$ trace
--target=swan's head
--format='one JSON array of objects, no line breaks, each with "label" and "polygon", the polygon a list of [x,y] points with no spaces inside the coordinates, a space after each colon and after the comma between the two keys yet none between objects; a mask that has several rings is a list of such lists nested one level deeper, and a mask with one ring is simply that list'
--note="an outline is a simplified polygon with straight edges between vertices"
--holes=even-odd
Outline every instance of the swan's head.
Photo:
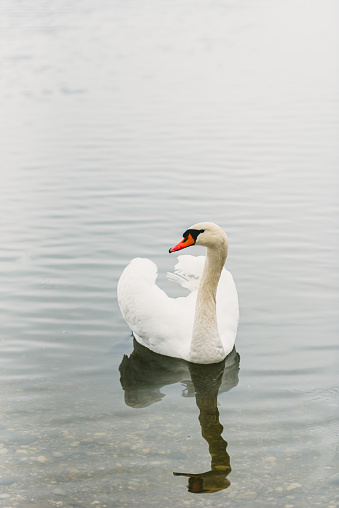
[{"label": "swan's head", "polygon": [[169,250],[170,253],[176,251],[183,249],[192,245],[197,245],[204,246],[210,248],[219,248],[224,245],[228,246],[227,237],[224,231],[217,225],[211,222],[202,222],[192,226],[183,233],[183,240]]}]

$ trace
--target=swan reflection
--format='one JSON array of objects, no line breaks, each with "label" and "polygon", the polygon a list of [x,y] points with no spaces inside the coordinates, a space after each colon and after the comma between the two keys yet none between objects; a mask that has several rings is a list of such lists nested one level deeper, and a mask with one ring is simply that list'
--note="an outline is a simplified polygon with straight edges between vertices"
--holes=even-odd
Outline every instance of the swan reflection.
[{"label": "swan reflection", "polygon": [[188,490],[193,493],[213,493],[227,488],[231,485],[227,477],[231,471],[230,458],[227,452],[227,443],[222,436],[223,428],[219,421],[219,413],[217,405],[217,394],[228,391],[238,384],[239,363],[240,359],[239,355],[234,349],[223,361],[217,364],[195,364],[157,354],[142,346],[134,338],[134,349],[130,356],[124,356],[119,368],[121,376],[120,381],[125,394],[125,403],[129,406],[136,408],[146,407],[161,400],[165,396],[161,391],[161,387],[180,382],[185,386],[181,396],[188,397],[195,396],[196,402],[200,412],[199,417],[201,428],[202,437],[207,441],[211,458],[211,470],[201,473],[174,472],[174,476],[183,476],[188,477]]}]

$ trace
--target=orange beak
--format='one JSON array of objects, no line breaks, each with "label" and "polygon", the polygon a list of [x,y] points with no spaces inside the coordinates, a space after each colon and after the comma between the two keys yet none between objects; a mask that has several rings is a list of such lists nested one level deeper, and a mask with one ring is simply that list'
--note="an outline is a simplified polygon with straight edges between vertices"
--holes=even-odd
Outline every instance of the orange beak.
[{"label": "orange beak", "polygon": [[196,242],[195,241],[191,235],[190,233],[188,236],[183,239],[183,240],[173,247],[169,249],[169,253],[183,249],[192,245]]}]

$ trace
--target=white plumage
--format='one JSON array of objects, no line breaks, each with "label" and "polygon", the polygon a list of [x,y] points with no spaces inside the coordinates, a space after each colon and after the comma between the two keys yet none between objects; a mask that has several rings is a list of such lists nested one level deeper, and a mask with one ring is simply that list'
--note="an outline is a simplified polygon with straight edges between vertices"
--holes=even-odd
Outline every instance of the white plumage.
[{"label": "white plumage", "polygon": [[175,266],[175,274],[166,274],[169,279],[179,283],[191,292],[185,297],[171,298],[156,285],[157,267],[151,260],[143,258],[134,258],[123,272],[118,283],[118,300],[122,314],[138,342],[156,353],[198,363],[215,363],[224,359],[233,349],[237,330],[239,314],[237,291],[231,274],[223,268],[227,253],[227,238],[222,229],[212,223],[200,223],[191,227],[183,241],[170,251],[179,250],[186,247],[185,243],[207,246],[207,257],[201,256],[182,255],[178,257],[178,262]]}]

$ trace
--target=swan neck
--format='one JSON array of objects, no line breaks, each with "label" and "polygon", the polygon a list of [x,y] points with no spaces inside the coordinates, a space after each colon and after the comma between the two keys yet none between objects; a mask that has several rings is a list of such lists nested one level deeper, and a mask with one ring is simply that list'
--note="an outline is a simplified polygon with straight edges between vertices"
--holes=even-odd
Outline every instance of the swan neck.
[{"label": "swan neck", "polygon": [[201,360],[204,359],[204,363],[216,363],[223,360],[225,355],[218,329],[216,310],[216,296],[219,279],[227,256],[227,240],[225,240],[219,248],[207,248],[207,254],[203,271],[199,285],[197,297],[192,339],[190,350],[191,361],[198,361],[202,364]]},{"label": "swan neck", "polygon": [[212,297],[215,304],[216,293],[218,284],[222,270],[226,260],[226,252],[220,250],[208,248],[207,253],[205,264],[199,287],[198,293],[198,297],[203,299]]}]

